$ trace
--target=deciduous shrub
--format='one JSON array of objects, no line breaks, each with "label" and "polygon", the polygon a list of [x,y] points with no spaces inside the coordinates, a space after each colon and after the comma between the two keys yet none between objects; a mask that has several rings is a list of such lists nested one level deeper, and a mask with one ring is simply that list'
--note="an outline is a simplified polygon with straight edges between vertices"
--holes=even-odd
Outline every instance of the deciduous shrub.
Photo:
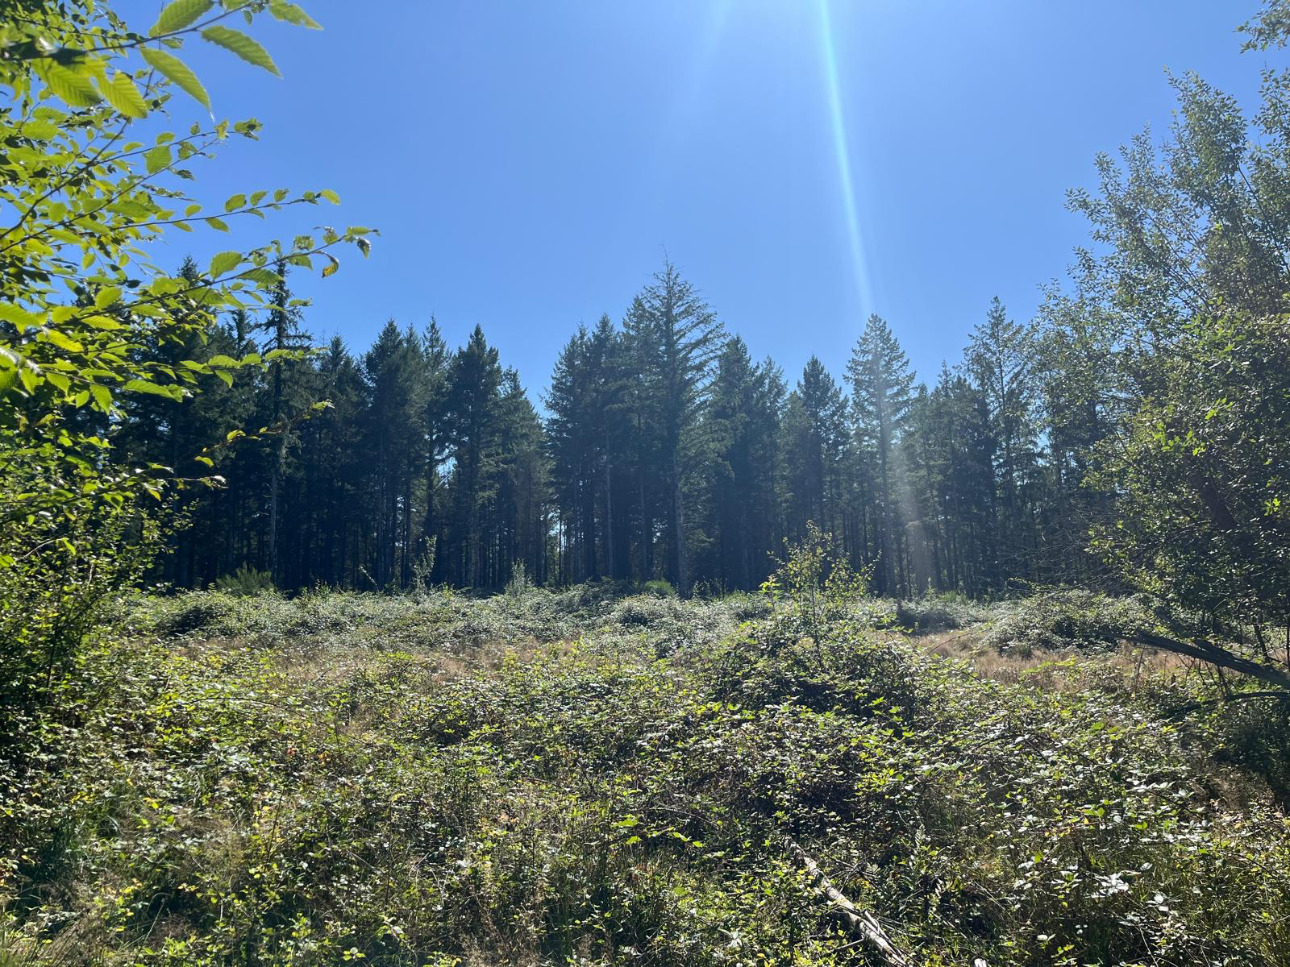
[{"label": "deciduous shrub", "polygon": [[1091,649],[1115,648],[1122,640],[1131,640],[1138,631],[1149,631],[1158,629],[1159,620],[1143,599],[1136,597],[1113,597],[1093,592],[1071,589],[1060,589],[1039,593],[1002,607],[999,616],[987,637],[987,643],[999,649],[1028,654],[1038,651],[1068,648]]}]

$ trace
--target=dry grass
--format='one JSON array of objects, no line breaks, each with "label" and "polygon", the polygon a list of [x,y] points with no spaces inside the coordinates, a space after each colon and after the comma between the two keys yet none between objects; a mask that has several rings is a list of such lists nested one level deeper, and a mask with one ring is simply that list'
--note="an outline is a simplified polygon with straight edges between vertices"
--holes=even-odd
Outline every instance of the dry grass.
[{"label": "dry grass", "polygon": [[1088,684],[1081,672],[1093,668],[1122,679],[1129,690],[1134,691],[1140,683],[1172,674],[1185,675],[1195,671],[1194,662],[1179,655],[1122,642],[1117,650],[1086,654],[1073,648],[1063,651],[1024,655],[1014,652],[1000,652],[986,643],[982,629],[967,629],[919,636],[916,640],[931,653],[941,657],[968,662],[977,678],[1013,685],[1023,680],[1028,684],[1050,691],[1078,691]]}]

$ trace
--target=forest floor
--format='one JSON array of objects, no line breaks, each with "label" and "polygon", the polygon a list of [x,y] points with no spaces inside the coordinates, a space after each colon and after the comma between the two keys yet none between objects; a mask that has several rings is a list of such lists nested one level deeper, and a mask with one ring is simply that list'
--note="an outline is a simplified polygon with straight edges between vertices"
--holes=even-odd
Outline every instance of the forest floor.
[{"label": "forest floor", "polygon": [[[30,963],[331,965],[652,964],[956,964],[1283,965],[1290,962],[1290,837],[1285,816],[1290,731],[1279,703],[1212,704],[1213,682],[1177,659],[1116,643],[1121,630],[1151,618],[1138,604],[1073,593],[993,609],[949,599],[832,602],[818,613],[748,594],[710,602],[612,594],[590,586],[559,593],[532,589],[482,600],[438,592],[417,596],[184,594],[123,605],[120,635],[86,659],[86,693],[47,745],[45,762],[4,806],[20,841],[0,844],[0,967]],[[860,911],[848,917],[822,889],[821,874]]]}]

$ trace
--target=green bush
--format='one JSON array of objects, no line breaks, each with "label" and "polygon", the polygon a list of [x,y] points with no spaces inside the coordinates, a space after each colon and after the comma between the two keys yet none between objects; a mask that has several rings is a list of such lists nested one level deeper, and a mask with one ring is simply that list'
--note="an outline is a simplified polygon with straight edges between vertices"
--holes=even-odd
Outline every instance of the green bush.
[{"label": "green bush", "polygon": [[1140,631],[1157,631],[1160,621],[1143,598],[1131,597],[1117,598],[1093,592],[1071,589],[1058,589],[1037,594],[1005,606],[985,639],[988,645],[999,650],[1026,655],[1039,651],[1075,648],[1084,650],[1115,648],[1122,640],[1130,640]]},{"label": "green bush", "polygon": [[897,626],[919,632],[924,632],[959,629],[982,623],[991,617],[990,609],[961,595],[948,593],[944,594],[927,594],[919,598],[897,602],[893,619]]},{"label": "green bush", "polygon": [[216,580],[215,585],[216,590],[235,596],[248,596],[266,593],[274,591],[274,584],[272,576],[269,572],[240,566],[233,574],[224,576]]}]

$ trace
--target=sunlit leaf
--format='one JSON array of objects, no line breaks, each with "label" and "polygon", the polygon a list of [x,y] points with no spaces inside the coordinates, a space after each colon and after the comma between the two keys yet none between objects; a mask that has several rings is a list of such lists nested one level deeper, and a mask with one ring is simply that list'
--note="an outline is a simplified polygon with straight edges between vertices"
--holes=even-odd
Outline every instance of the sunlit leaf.
[{"label": "sunlit leaf", "polygon": [[214,25],[202,31],[203,38],[234,53],[247,62],[280,76],[280,72],[266,50],[255,40],[242,32],[220,25]]},{"label": "sunlit leaf", "polygon": [[12,324],[20,331],[40,325],[41,319],[34,314],[25,310],[14,304],[0,301],[0,320]]},{"label": "sunlit leaf", "polygon": [[101,84],[103,92],[109,103],[121,113],[129,117],[140,119],[146,117],[148,113],[147,105],[129,75],[118,71],[110,82]]},{"label": "sunlit leaf", "polygon": [[164,397],[178,401],[183,399],[183,392],[178,386],[170,385],[160,385],[143,379],[130,379],[121,386],[124,391]]},{"label": "sunlit leaf", "polygon": [[150,174],[156,174],[170,165],[173,160],[171,148],[167,145],[159,145],[145,153],[144,158],[146,170]]},{"label": "sunlit leaf", "polygon": [[79,353],[84,351],[84,345],[57,330],[49,329],[43,331],[40,335],[43,340],[68,352]]},{"label": "sunlit leaf", "polygon": [[37,74],[55,94],[71,107],[89,107],[100,103],[102,99],[88,74],[74,67],[64,65],[50,58],[42,58],[33,62],[33,68]]},{"label": "sunlit leaf", "polygon": [[217,277],[226,273],[240,265],[242,261],[241,253],[234,251],[226,251],[217,254],[212,259],[210,264],[209,273],[212,277]]},{"label": "sunlit leaf", "polygon": [[302,26],[314,29],[321,29],[321,25],[316,22],[299,6],[286,0],[269,0],[269,12],[277,19],[298,26]]},{"label": "sunlit leaf", "polygon": [[139,51],[146,62],[187,93],[209,110],[210,102],[208,94],[190,68],[177,58],[161,50],[144,47]]},{"label": "sunlit leaf", "polygon": [[149,32],[150,36],[156,37],[178,31],[194,23],[214,6],[212,0],[173,0],[162,11],[158,19]]}]

